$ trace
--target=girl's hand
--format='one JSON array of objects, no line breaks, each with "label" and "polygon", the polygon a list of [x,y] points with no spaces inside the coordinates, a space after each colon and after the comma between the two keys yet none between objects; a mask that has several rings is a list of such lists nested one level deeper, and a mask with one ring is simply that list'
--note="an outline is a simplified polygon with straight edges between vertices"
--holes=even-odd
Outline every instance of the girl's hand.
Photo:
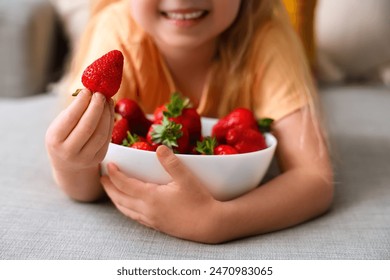
[{"label": "girl's hand", "polygon": [[106,192],[118,209],[125,215],[147,226],[174,236],[181,238],[210,243],[218,229],[218,218],[221,202],[215,200],[204,186],[199,181],[180,161],[172,152],[170,149],[164,146],[160,146],[157,150],[157,155],[162,165],[170,175],[173,181],[165,185],[160,185],[143,182],[133,178],[129,178],[124,174],[112,163],[108,164],[108,176],[101,177],[101,182]]},{"label": "girl's hand", "polygon": [[84,89],[78,95],[75,99],[52,123],[49,127],[46,134],[46,145],[54,170],[62,170],[80,172],[84,169],[95,167],[104,159],[111,137],[114,119],[114,108],[112,100],[106,103],[106,98],[100,93],[91,94],[90,90]]}]

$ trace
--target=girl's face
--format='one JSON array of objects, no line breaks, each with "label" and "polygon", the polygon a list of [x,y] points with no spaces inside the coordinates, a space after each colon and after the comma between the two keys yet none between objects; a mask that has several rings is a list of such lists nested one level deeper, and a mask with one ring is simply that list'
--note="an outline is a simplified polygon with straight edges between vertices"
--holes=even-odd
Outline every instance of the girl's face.
[{"label": "girl's face", "polygon": [[153,37],[157,44],[163,44],[169,47],[191,48],[212,42],[234,22],[239,10],[241,0],[140,0],[130,0],[131,10],[132,15],[138,24],[148,33]]}]

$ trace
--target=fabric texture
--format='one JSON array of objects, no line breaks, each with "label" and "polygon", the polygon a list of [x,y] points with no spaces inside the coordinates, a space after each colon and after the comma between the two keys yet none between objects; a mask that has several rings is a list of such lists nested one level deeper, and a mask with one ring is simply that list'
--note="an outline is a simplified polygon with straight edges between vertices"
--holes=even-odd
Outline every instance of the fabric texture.
[{"label": "fabric texture", "polygon": [[0,103],[0,120],[0,131],[7,131],[0,138],[0,244],[0,259],[76,260],[105,259],[121,260],[142,259],[243,259],[264,260],[269,259],[294,260],[328,259],[378,260],[390,258],[390,190],[389,185],[390,131],[388,127],[388,106],[390,99],[389,89],[373,86],[350,86],[321,89],[321,97],[327,122],[329,127],[335,165],[336,183],[335,199],[331,210],[322,216],[291,228],[217,245],[207,245],[178,239],[147,228],[125,217],[109,202],[89,204],[72,201],[57,187],[51,176],[50,167],[44,145],[44,135],[49,124],[60,109],[57,97],[53,93],[19,100],[3,99]]}]

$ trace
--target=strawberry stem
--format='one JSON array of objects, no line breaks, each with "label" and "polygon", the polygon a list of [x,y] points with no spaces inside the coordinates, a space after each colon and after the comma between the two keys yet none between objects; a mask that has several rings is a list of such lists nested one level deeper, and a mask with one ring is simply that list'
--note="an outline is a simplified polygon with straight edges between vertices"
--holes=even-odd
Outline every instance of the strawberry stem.
[{"label": "strawberry stem", "polygon": [[83,89],[78,89],[71,95],[73,96],[77,96],[82,90]]}]

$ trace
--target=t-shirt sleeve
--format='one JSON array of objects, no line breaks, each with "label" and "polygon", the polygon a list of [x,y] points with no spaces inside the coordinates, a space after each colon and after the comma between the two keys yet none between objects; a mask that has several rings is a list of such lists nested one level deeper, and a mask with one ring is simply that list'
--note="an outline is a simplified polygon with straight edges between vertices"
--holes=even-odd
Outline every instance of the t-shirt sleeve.
[{"label": "t-shirt sleeve", "polygon": [[267,28],[259,43],[258,63],[255,70],[257,74],[255,81],[253,90],[254,110],[257,117],[269,117],[278,120],[310,103],[313,96],[316,92],[305,56],[297,38],[294,37],[295,34],[289,34],[276,25]]}]

